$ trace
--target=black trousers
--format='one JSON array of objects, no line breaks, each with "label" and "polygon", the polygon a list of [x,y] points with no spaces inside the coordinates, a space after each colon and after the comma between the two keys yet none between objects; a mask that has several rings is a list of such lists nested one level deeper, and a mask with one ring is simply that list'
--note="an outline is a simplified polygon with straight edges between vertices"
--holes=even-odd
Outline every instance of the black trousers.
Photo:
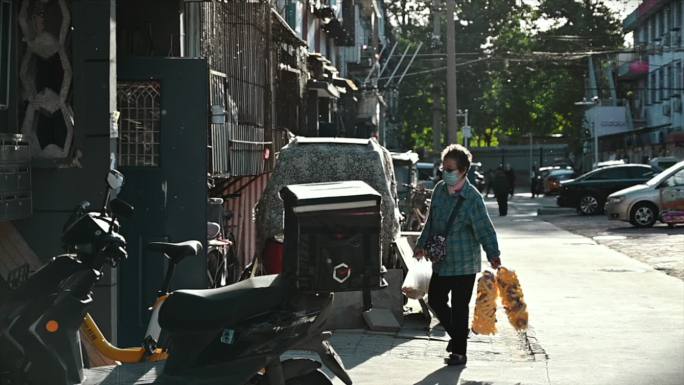
[{"label": "black trousers", "polygon": [[[468,325],[469,315],[469,304],[473,291],[475,279],[475,274],[459,276],[447,276],[443,277],[433,274],[430,284],[428,295],[428,302],[452,340],[453,353],[465,355],[467,348],[467,339],[469,331]],[[448,297],[450,291],[451,293],[451,306],[448,305]]]},{"label": "black trousers", "polygon": [[508,195],[502,195],[498,194],[500,195],[496,195],[499,211],[500,216],[505,216],[507,215],[508,207]]}]

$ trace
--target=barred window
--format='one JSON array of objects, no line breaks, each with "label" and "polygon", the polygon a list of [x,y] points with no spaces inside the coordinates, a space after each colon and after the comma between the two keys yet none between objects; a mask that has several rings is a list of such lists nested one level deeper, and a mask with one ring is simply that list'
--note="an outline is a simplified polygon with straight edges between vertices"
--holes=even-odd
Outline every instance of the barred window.
[{"label": "barred window", "polygon": [[11,0],[0,0],[0,109],[4,109],[8,107],[10,90],[9,83],[10,77],[11,51],[12,43],[11,45],[12,17],[12,4]]},{"label": "barred window", "polygon": [[160,132],[161,122],[160,99],[160,81],[150,81],[118,82],[117,89],[117,98],[118,108],[121,114],[119,122],[118,159],[118,166],[132,166],[155,167],[160,166]]},{"label": "barred window", "polygon": [[658,83],[657,87],[658,91],[658,97],[657,101],[659,102],[663,100],[665,96],[665,81],[664,70],[662,67],[657,71],[658,73]]},{"label": "barred window", "polygon": [[683,91],[684,83],[684,75],[683,70],[684,62],[679,61],[674,64],[675,71],[674,80],[675,80],[674,85],[674,93],[680,95],[684,94],[684,89]]},{"label": "barred window", "polygon": [[672,74],[671,67],[670,65],[666,65],[663,69],[662,76],[663,78],[661,82],[663,86],[663,92],[662,90],[663,95],[663,99],[669,99],[671,94],[672,81],[671,74]]}]

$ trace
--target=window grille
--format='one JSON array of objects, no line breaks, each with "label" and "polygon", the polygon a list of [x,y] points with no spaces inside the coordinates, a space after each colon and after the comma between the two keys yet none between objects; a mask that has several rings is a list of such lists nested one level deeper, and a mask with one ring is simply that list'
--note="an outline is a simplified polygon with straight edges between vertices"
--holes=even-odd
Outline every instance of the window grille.
[{"label": "window grille", "polygon": [[11,0],[0,0],[0,109],[4,109],[8,107],[9,101],[10,88],[9,84],[10,78],[11,49],[12,45],[11,43],[12,39],[11,33],[12,29],[12,4]]},{"label": "window grille", "polygon": [[118,166],[132,166],[157,167],[160,163],[160,132],[161,122],[160,99],[160,81],[143,81],[127,82],[118,82],[117,89],[117,100],[120,116],[118,150]]},{"label": "window grille", "polygon": [[256,2],[233,1],[229,2],[202,2],[199,18],[201,40],[200,45],[200,56],[207,59],[212,70],[225,74],[228,99],[233,101],[237,109],[237,122],[227,129],[230,173],[231,176],[259,175],[265,171],[264,154],[272,146],[272,76],[270,72],[271,29],[271,10],[269,2],[262,1]]},{"label": "window grille", "polygon": [[674,65],[675,72],[674,79],[674,90],[675,94],[681,95],[684,94],[682,87],[684,87],[684,77],[682,74],[682,63],[681,61],[677,61]]},{"label": "window grille", "polygon": [[662,83],[663,85],[663,99],[669,99],[671,94],[671,89],[672,85],[671,80],[671,73],[672,73],[670,64],[663,67],[663,74],[662,72],[663,79]]},{"label": "window grille", "polygon": [[212,109],[212,116],[208,138],[210,166],[210,174],[215,177],[224,177],[230,175],[229,155],[230,143],[230,133],[237,128],[237,108],[235,104],[227,94],[226,83],[226,75],[216,71],[211,71],[210,76],[210,102]]},{"label": "window grille", "polygon": [[658,73],[658,79],[659,79],[657,88],[658,90],[658,102],[662,101],[664,99],[665,95],[665,81],[664,70],[665,69],[661,68],[657,71]]}]

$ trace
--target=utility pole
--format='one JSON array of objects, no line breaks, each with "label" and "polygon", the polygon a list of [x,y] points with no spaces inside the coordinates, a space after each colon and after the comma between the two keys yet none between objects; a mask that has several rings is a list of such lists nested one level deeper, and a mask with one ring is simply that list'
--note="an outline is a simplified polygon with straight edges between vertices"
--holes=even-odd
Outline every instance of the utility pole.
[{"label": "utility pole", "polygon": [[447,90],[447,139],[449,144],[458,143],[458,119],[457,114],[458,110],[457,97],[456,60],[455,53],[455,24],[454,20],[455,8],[455,0],[446,0],[446,12],[447,34],[446,47],[447,45],[447,68],[446,72]]},{"label": "utility pole", "polygon": [[[437,156],[442,147],[442,116],[440,84],[442,80],[438,70],[433,73],[433,82],[432,93],[433,105],[432,109],[433,117],[432,121],[433,139],[433,151]],[[441,29],[441,24],[439,10],[439,4],[440,0],[432,0],[432,18],[433,26],[432,43],[433,53],[440,53]],[[434,66],[436,70],[441,64],[438,59],[434,59]]]}]

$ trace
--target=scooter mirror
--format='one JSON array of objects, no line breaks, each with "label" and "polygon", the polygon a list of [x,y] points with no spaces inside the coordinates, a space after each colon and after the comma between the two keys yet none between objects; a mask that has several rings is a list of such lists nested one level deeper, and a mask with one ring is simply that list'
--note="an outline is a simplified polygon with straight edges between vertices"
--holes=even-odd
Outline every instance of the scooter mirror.
[{"label": "scooter mirror", "polygon": [[114,190],[118,190],[123,185],[124,181],[124,177],[122,173],[117,170],[113,169],[109,171],[106,181],[110,189]]},{"label": "scooter mirror", "polygon": [[111,210],[115,217],[122,218],[130,218],[134,213],[134,207],[128,203],[120,199],[117,198],[112,200],[109,204]]}]

